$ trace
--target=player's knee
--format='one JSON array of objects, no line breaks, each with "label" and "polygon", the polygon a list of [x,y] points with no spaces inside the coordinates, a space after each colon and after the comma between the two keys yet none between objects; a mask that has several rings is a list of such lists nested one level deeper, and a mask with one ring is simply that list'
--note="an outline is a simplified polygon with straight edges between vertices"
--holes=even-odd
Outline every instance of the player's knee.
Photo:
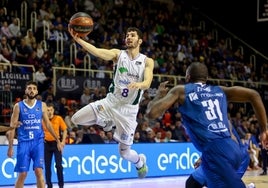
[{"label": "player's knee", "polygon": [[27,172],[22,172],[20,173],[18,178],[22,181],[24,181],[25,180],[27,176]]},{"label": "player's knee", "polygon": [[72,123],[77,124],[75,125],[79,124],[79,118],[75,113],[71,118]]},{"label": "player's knee", "polygon": [[36,177],[42,177],[43,175],[43,170],[41,168],[37,168],[36,167],[35,172]]}]

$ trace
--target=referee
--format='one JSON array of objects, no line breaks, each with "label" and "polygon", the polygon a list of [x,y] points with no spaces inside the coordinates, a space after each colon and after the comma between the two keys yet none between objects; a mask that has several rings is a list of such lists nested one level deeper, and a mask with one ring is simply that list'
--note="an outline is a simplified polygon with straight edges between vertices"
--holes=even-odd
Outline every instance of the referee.
[{"label": "referee", "polygon": [[[51,164],[53,155],[54,155],[56,166],[55,165],[57,172],[58,184],[59,188],[63,188],[64,184],[63,170],[62,163],[62,154],[57,148],[57,143],[53,137],[44,126],[45,140],[45,176],[46,180],[47,188],[52,188],[53,186],[52,182],[51,181]],[[67,126],[64,121],[62,117],[54,114],[55,108],[54,110],[54,106],[52,103],[48,103],[50,104],[47,104],[48,116],[51,122],[53,128],[56,134],[60,139],[61,140],[62,148],[64,147],[67,134]]]}]

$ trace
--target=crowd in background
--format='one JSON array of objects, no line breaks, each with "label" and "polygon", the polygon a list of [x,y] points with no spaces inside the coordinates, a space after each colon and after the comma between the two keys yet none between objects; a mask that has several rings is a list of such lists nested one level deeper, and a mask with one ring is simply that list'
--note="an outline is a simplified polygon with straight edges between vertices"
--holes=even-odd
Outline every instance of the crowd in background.
[{"label": "crowd in background", "polygon": [[[191,62],[197,61],[205,63],[209,68],[210,78],[221,79],[237,80],[246,82],[248,87],[257,88],[256,82],[268,82],[268,62],[260,62],[256,67],[246,58],[240,48],[236,46],[232,48],[227,45],[225,37],[216,39],[211,30],[202,28],[199,24],[202,20],[192,12],[191,8],[182,0],[171,5],[166,2],[150,1],[150,2],[139,0],[134,1],[118,0],[33,0],[25,1],[28,7],[27,11],[28,19],[33,11],[37,13],[36,28],[30,28],[30,19],[26,20],[28,27],[19,26],[19,20],[21,0],[13,1],[1,1],[0,14],[0,25],[1,29],[0,36],[0,61],[15,64],[29,64],[35,66],[35,72],[28,68],[12,68],[12,71],[25,73],[32,72],[38,82],[40,94],[38,98],[46,102],[55,104],[56,113],[62,116],[68,126],[68,136],[66,140],[67,144],[90,143],[117,143],[112,137],[113,132],[104,132],[98,125],[89,127],[85,126],[75,125],[70,121],[70,117],[78,109],[92,101],[106,97],[107,88],[84,88],[84,92],[78,94],[81,100],[75,101],[64,97],[58,98],[53,94],[52,79],[52,66],[67,67],[72,63],[78,68],[84,68],[83,60],[87,52],[77,44],[77,55],[70,60],[70,45],[74,42],[70,36],[67,29],[70,17],[77,12],[86,12],[91,15],[94,21],[94,31],[84,39],[99,47],[106,48],[121,48],[124,44],[124,32],[128,26],[136,26],[143,31],[143,43],[141,52],[151,57],[155,60],[154,74],[180,75],[184,77],[186,68]],[[147,120],[144,116],[147,105],[152,98],[145,92],[140,105],[140,111],[137,118],[138,127],[134,137],[134,143],[144,142],[148,143],[161,142],[190,142],[189,138],[183,127],[181,117],[176,104],[155,121]],[[230,103],[228,109],[230,116],[230,121],[236,128],[242,140],[249,145],[249,151],[252,161],[252,168],[257,169],[260,165],[258,134],[258,123],[251,108],[244,104],[234,104]],[[112,62],[106,62],[91,56],[91,69],[104,70],[112,70]],[[58,51],[56,41],[60,35],[64,50]],[[44,25],[49,25],[49,31],[44,33]],[[88,135],[98,135],[98,138],[88,138]],[[2,71],[6,71],[4,67]]]}]

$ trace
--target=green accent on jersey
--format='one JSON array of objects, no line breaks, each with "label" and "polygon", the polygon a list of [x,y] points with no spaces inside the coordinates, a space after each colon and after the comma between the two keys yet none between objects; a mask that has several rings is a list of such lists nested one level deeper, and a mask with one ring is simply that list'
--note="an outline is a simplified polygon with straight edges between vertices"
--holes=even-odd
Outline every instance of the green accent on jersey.
[{"label": "green accent on jersey", "polygon": [[[114,80],[113,80],[110,85],[108,91],[111,93],[115,92],[114,91],[115,86],[114,88],[115,85],[114,82]],[[113,78],[116,74],[117,66],[116,64],[113,72]]]},{"label": "green accent on jersey", "polygon": [[125,67],[121,67],[117,70],[119,70],[121,74],[125,72],[128,72],[128,69]]},{"label": "green accent on jersey", "polygon": [[133,105],[135,105],[139,103],[139,100],[141,96],[141,90],[139,88],[138,94],[136,98],[132,104]]}]

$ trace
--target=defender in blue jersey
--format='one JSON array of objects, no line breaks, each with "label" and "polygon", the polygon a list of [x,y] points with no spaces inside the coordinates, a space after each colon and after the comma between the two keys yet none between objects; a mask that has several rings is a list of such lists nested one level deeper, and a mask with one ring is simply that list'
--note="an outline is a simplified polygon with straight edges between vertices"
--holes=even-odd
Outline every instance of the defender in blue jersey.
[{"label": "defender in blue jersey", "polygon": [[[238,170],[237,169],[237,174],[242,178],[247,169],[250,162],[250,158],[248,152],[248,145],[244,143],[243,142],[240,138],[237,132],[230,122],[231,137],[239,144],[241,150],[242,156],[242,161]],[[196,170],[190,175],[186,181],[185,188],[201,188],[207,185],[205,175],[200,165],[202,160],[200,158],[195,164],[195,166]],[[255,188],[255,186],[252,182],[251,184],[247,185],[247,188]]]},{"label": "defender in blue jersey", "polygon": [[197,62],[190,64],[186,71],[186,85],[178,85],[174,87],[168,92],[166,86],[167,82],[160,83],[158,93],[148,106],[147,117],[152,119],[160,116],[163,112],[171,107],[175,102],[179,102],[179,110],[182,115],[183,123],[187,130],[192,143],[202,154],[202,169],[206,175],[206,180],[208,188],[228,188],[232,187],[239,188],[245,188],[245,185],[237,172],[242,160],[242,154],[239,145],[232,139],[228,124],[227,105],[227,101],[234,102],[250,102],[252,105],[260,126],[261,138],[262,143],[266,148],[268,145],[268,141],[267,120],[265,108],[261,98],[258,92],[254,90],[238,86],[230,87],[206,85],[208,74],[208,70],[205,64]]},{"label": "defender in blue jersey", "polygon": [[[53,129],[47,114],[47,107],[45,103],[36,99],[38,93],[37,86],[37,82],[29,81],[26,85],[25,93],[27,97],[23,100],[15,104],[13,108],[13,112],[11,116],[10,127],[14,127],[18,125],[17,130],[18,145],[17,146],[17,162],[14,171],[19,173],[15,186],[16,188],[20,188],[24,186],[24,182],[27,176],[27,171],[28,173],[31,161],[33,161],[33,169],[35,172],[37,183],[37,188],[44,188],[45,186],[44,178],[43,174],[44,152],[44,132],[42,126],[42,120],[45,124],[50,133],[51,133],[57,142],[58,149],[61,151],[62,147],[59,139],[55,133]],[[11,130],[9,138],[9,144],[7,156],[12,157],[13,155],[13,142],[15,130]]]}]

